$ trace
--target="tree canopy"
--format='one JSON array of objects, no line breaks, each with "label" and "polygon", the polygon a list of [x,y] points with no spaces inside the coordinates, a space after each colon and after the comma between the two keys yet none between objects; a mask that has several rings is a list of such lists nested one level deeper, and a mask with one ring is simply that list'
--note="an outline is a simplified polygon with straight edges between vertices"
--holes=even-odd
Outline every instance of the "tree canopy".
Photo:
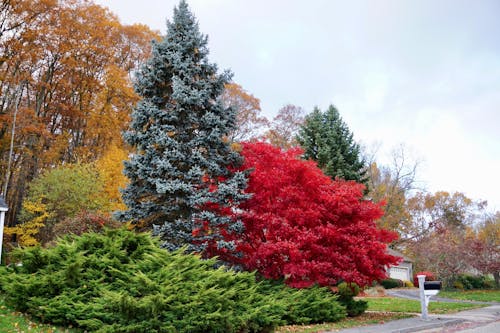
[{"label": "tree canopy", "polygon": [[354,140],[353,135],[346,124],[342,119],[337,109],[331,104],[325,112],[316,107],[311,114],[307,115],[304,123],[300,128],[297,138],[300,145],[304,150],[304,158],[316,161],[323,172],[333,179],[338,178],[346,180],[353,180],[359,183],[367,184],[368,179],[366,173],[367,168],[360,154],[360,146]]},{"label": "tree canopy", "polygon": [[385,277],[385,266],[396,262],[396,258],[386,253],[387,244],[395,239],[395,233],[377,228],[375,220],[383,214],[378,204],[363,200],[363,186],[352,181],[332,180],[319,169],[314,162],[301,160],[302,151],[296,148],[285,151],[264,143],[244,143],[242,153],[245,159],[244,169],[251,169],[247,191],[253,195],[250,199],[242,203],[234,214],[244,222],[245,232],[239,235],[230,234],[225,237],[235,242],[240,255],[236,257],[214,248],[215,254],[219,254],[225,260],[241,265],[246,269],[259,271],[264,277],[274,279],[284,279],[289,285],[297,287],[307,287],[316,283],[320,285],[334,285],[341,281],[352,282],[364,285]]}]

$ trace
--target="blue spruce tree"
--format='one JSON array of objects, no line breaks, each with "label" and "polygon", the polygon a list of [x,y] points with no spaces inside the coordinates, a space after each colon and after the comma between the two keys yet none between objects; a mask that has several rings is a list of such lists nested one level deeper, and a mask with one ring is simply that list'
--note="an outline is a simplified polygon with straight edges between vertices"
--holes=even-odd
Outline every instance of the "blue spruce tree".
[{"label": "blue spruce tree", "polygon": [[130,128],[124,135],[125,141],[135,148],[135,152],[125,164],[125,173],[131,183],[121,192],[128,209],[117,214],[119,219],[139,224],[144,229],[153,229],[153,233],[162,238],[162,247],[172,250],[187,245],[189,251],[201,252],[210,244],[231,250],[233,245],[224,241],[221,232],[241,232],[243,228],[242,222],[232,220],[227,213],[232,207],[246,198],[243,189],[247,186],[245,173],[231,171],[241,165],[242,157],[233,149],[225,136],[235,128],[236,114],[232,109],[225,108],[219,98],[232,75],[228,72],[218,74],[216,65],[208,62],[207,37],[200,33],[198,24],[185,1],[181,0],[174,12],[173,20],[167,23],[167,33],[161,42],[153,42],[152,55],[138,74],[135,87],[137,92],[142,98],[133,112]]}]

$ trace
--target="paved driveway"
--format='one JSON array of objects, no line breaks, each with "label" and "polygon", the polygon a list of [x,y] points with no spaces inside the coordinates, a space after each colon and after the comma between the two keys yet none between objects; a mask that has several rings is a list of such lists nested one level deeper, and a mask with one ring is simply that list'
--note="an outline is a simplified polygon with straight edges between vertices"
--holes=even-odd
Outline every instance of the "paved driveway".
[{"label": "paved driveway", "polygon": [[[490,304],[491,306],[482,308],[458,312],[454,314],[444,315],[429,315],[429,320],[424,320],[419,317],[405,319],[388,322],[384,324],[359,327],[337,331],[334,333],[410,333],[414,332],[425,333],[452,333],[456,332],[469,333],[500,333],[500,303],[492,302],[487,302],[467,301],[467,302],[479,304]],[[415,289],[391,289],[385,291],[388,296],[419,300],[419,291]],[[465,301],[434,297],[430,301],[461,302]]]},{"label": "paved driveway", "polygon": [[[386,289],[386,295],[389,296],[403,298],[416,300],[420,300],[419,291],[418,289]],[[500,302],[489,302],[475,301],[455,300],[457,299],[442,298],[438,296],[431,297],[431,301],[454,302],[459,302],[464,303],[462,302],[477,304],[481,304],[500,305]]]}]

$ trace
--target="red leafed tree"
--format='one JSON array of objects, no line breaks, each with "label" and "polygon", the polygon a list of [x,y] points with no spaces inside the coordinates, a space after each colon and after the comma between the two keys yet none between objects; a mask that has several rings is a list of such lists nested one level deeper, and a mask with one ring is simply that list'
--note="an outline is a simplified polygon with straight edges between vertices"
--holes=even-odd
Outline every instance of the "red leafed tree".
[{"label": "red leafed tree", "polygon": [[397,237],[395,233],[377,228],[375,220],[383,215],[380,205],[363,200],[363,185],[350,181],[333,181],[320,170],[313,161],[300,160],[301,149],[283,151],[266,143],[244,143],[242,153],[245,159],[244,169],[251,169],[247,191],[253,194],[251,198],[240,206],[235,215],[243,221],[245,228],[244,234],[226,234],[227,239],[235,242],[237,251],[243,255],[236,257],[219,251],[217,254],[223,259],[241,265],[248,270],[258,270],[265,278],[277,279],[284,278],[288,285],[301,288],[316,284],[325,286],[334,285],[340,281],[353,282],[364,286],[375,280],[386,277],[385,266],[396,263],[398,259],[387,254],[386,245]]}]

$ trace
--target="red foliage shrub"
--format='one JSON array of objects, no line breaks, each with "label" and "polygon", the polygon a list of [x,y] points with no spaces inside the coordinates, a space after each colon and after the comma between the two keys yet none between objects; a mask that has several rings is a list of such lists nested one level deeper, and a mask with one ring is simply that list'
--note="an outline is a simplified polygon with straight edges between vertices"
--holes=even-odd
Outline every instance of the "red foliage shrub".
[{"label": "red foliage shrub", "polygon": [[414,281],[414,285],[415,287],[419,287],[418,279],[417,276],[420,275],[425,275],[425,281],[432,281],[436,280],[434,273],[427,271],[423,271],[421,272],[415,273],[413,277]]},{"label": "red foliage shrub", "polygon": [[395,233],[378,229],[374,221],[381,217],[383,213],[379,205],[363,199],[363,185],[350,181],[333,181],[320,170],[314,162],[299,159],[302,151],[298,149],[283,151],[266,143],[244,143],[242,153],[245,159],[244,169],[251,169],[247,191],[253,194],[251,199],[241,204],[235,216],[243,221],[245,228],[244,233],[239,235],[225,233],[226,239],[235,241],[237,250],[243,255],[238,257],[212,247],[209,251],[212,251],[223,259],[241,265],[248,270],[256,270],[266,278],[277,279],[283,278],[288,285],[296,287],[307,287],[315,284],[331,286],[343,281],[366,285],[386,277],[385,266],[397,263],[397,258],[386,253],[386,244],[397,238]]},{"label": "red foliage shrub", "polygon": [[58,237],[67,234],[72,233],[70,234],[80,235],[87,232],[98,232],[102,231],[105,227],[110,228],[119,228],[122,224],[112,219],[109,215],[105,215],[100,213],[86,211],[82,211],[73,217],[67,218],[60,222],[55,225],[52,230],[54,237]]}]

